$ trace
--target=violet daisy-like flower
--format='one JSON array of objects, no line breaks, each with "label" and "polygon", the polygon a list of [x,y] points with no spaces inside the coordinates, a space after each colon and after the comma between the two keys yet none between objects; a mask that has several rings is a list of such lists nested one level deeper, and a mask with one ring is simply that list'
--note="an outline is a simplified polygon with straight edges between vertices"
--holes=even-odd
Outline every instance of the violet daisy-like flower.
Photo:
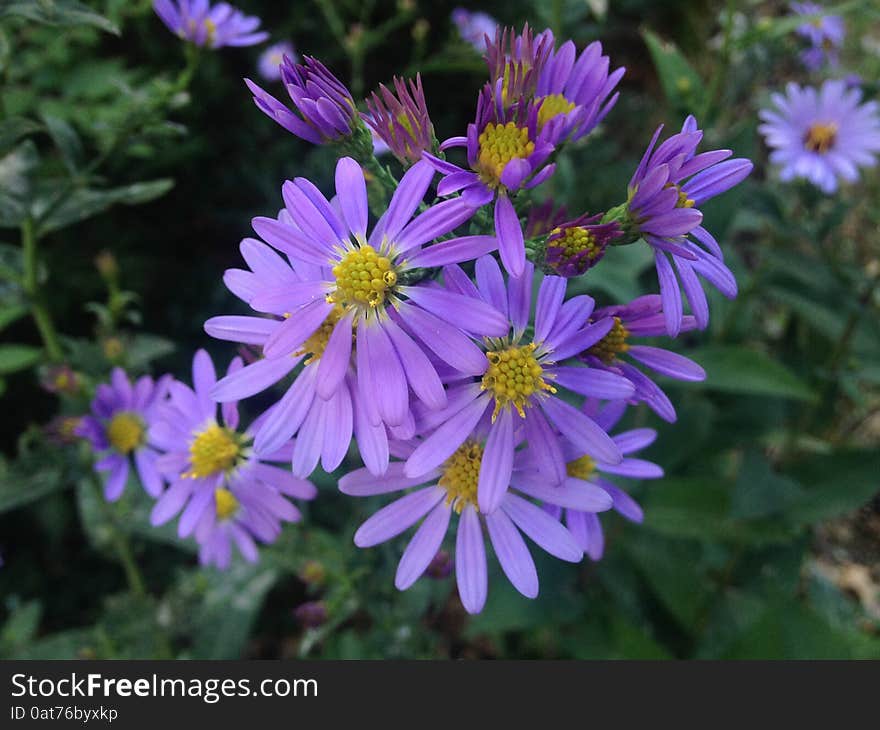
[{"label": "violet daisy-like flower", "polygon": [[[156,502],[151,514],[151,524],[161,525],[179,514],[178,533],[182,538],[194,534],[199,545],[201,562],[228,568],[233,544],[244,558],[252,562],[258,559],[256,542],[271,543],[280,533],[282,522],[298,522],[302,515],[287,498],[312,500],[317,492],[311,483],[267,462],[285,461],[290,458],[290,448],[283,448],[274,454],[257,457],[251,447],[252,429],[241,430],[237,402],[228,402],[220,406],[209,395],[217,380],[213,363],[205,350],[198,350],[193,361],[193,389],[177,381],[171,384],[169,401],[162,406],[150,430],[150,436],[164,452],[157,465],[169,486]],[[234,358],[228,372],[233,373],[242,368],[241,358]]]},{"label": "violet daisy-like flower", "polygon": [[854,182],[859,178],[859,167],[873,167],[880,148],[880,109],[876,101],[861,103],[861,90],[847,86],[843,80],[825,81],[821,88],[805,87],[792,83],[787,85],[785,94],[772,94],[773,109],[760,110],[759,116],[765,122],[758,127],[771,151],[770,161],[780,167],[780,178],[784,181],[800,178],[807,180],[827,194],[837,191],[839,181]]},{"label": "violet daisy-like flower", "polygon": [[284,62],[285,56],[289,58],[295,63],[297,59],[293,43],[289,41],[280,41],[266,48],[261,54],[258,60],[257,71],[263,79],[269,81],[277,81],[281,79],[281,66]]},{"label": "violet daisy-like flower", "polygon": [[557,143],[566,140],[574,141],[583,137],[595,128],[613,108],[619,96],[617,92],[612,93],[626,70],[622,66],[609,74],[610,61],[608,56],[602,55],[602,44],[597,41],[592,43],[577,57],[573,41],[567,41],[554,51],[552,32],[548,30],[543,32],[548,40],[550,51],[537,76],[535,94],[541,104],[538,119],[540,128],[551,122],[554,126]]},{"label": "violet daisy-like flower", "polygon": [[566,279],[547,275],[542,281],[538,292],[533,329],[528,336],[534,267],[528,262],[521,277],[510,278],[506,286],[499,266],[491,256],[483,256],[476,264],[476,286],[457,265],[444,268],[446,287],[490,304],[510,317],[510,331],[503,337],[485,338],[483,366],[476,379],[461,377],[450,383],[447,407],[438,412],[418,411],[417,422],[421,433],[432,431],[406,460],[405,475],[416,477],[440,467],[468,437],[485,414],[489,418],[488,435],[479,477],[477,502],[482,512],[491,514],[501,503],[510,480],[514,453],[520,430],[530,445],[546,455],[541,466],[549,484],[559,484],[565,479],[565,464],[552,425],[590,455],[613,464],[621,458],[618,447],[596,423],[561,397],[563,388],[574,395],[593,396],[610,400],[632,398],[635,388],[625,377],[599,369],[562,364],[602,339],[612,325],[611,319],[587,325],[595,302],[584,294],[564,302]]},{"label": "violet daisy-like flower", "polygon": [[302,63],[296,63],[289,56],[285,56],[279,69],[281,78],[299,115],[293,112],[281,102],[249,79],[245,79],[257,107],[265,114],[291,133],[309,142],[320,144],[342,140],[353,135],[363,126],[350,91],[318,60],[308,56],[304,57]]},{"label": "violet daisy-like flower", "polygon": [[466,147],[469,171],[427,153],[423,156],[444,176],[438,185],[438,195],[448,195],[460,191],[462,200],[470,206],[473,214],[479,208],[494,201],[494,223],[501,258],[506,270],[513,276],[522,276],[526,263],[523,231],[511,197],[524,188],[533,188],[547,179],[554,172],[555,164],[547,164],[547,160],[554,149],[549,128],[538,130],[538,106],[533,102],[522,102],[509,109],[503,109],[495,102],[496,96],[488,84],[479,97],[476,122],[468,125],[467,136],[449,138],[440,148]]},{"label": "violet daisy-like flower", "polygon": [[155,12],[172,32],[200,47],[206,47],[214,49],[227,46],[243,47],[261,43],[269,37],[268,33],[256,30],[260,25],[260,19],[254,16],[247,16],[239,10],[227,3],[221,2],[212,6],[207,0],[154,0],[153,5]]},{"label": "violet daisy-like flower", "polygon": [[546,241],[544,264],[555,273],[566,278],[580,276],[601,261],[609,244],[622,235],[618,221],[600,223],[601,213],[590,217],[586,214],[574,220],[563,223],[552,230]]},{"label": "violet daisy-like flower", "polygon": [[681,288],[685,293],[698,326],[702,329],[708,325],[709,311],[699,278],[706,279],[728,298],[736,297],[737,285],[733,275],[723,262],[723,254],[716,240],[701,224],[703,215],[698,208],[706,201],[738,184],[752,171],[753,163],[745,158],[729,159],[731,150],[715,150],[697,154],[696,149],[703,136],[693,116],[688,116],[681,131],[657,146],[662,124],[656,131],[629,184],[624,230],[631,235],[640,235],[653,248],[668,335],[676,336],[681,328],[683,313]]},{"label": "violet daisy-like flower", "polygon": [[402,164],[409,165],[420,160],[423,152],[433,150],[435,144],[434,129],[427,110],[420,74],[408,81],[395,77],[393,81],[394,91],[381,84],[378,93],[374,92],[367,101],[368,114],[363,115],[364,120]]},{"label": "violet daisy-like flower", "polygon": [[[631,402],[644,402],[662,418],[670,423],[676,421],[676,413],[672,403],[663,390],[630,361],[658,373],[677,380],[695,382],[704,380],[707,374],[697,363],[679,354],[653,346],[632,343],[631,337],[657,337],[666,335],[666,324],[662,312],[661,296],[656,295],[645,295],[625,304],[596,309],[591,318],[592,323],[610,319],[613,324],[606,335],[579,356],[592,367],[605,369],[629,379],[636,390]],[[686,315],[682,318],[681,331],[685,332],[697,328],[694,316]]]},{"label": "violet daisy-like flower", "polygon": [[[607,478],[608,475],[640,480],[661,478],[664,472],[658,464],[631,456],[656,441],[657,432],[649,428],[638,428],[617,433],[612,436],[625,458],[618,464],[607,464],[583,454],[568,441],[563,442],[563,452],[567,461],[567,478],[563,486],[575,496],[588,489],[591,496],[597,487],[604,491],[612,502],[612,509],[632,522],[641,523],[643,519],[643,509],[630,495]],[[560,504],[561,500],[545,501],[545,510],[557,519],[563,518],[566,526],[586,555],[595,561],[601,560],[604,552],[604,534],[597,511]],[[542,455],[527,449],[519,454],[511,485],[523,491],[546,489],[536,465]],[[584,405],[584,411],[610,433],[623,415],[627,405],[620,401],[608,404],[602,409],[595,400],[590,399]]]},{"label": "violet daisy-like flower", "polygon": [[478,52],[483,53],[486,49],[490,39],[494,37],[499,24],[495,19],[483,12],[478,11],[474,12],[459,7],[452,10],[451,19],[457,28],[462,40],[471,45]]},{"label": "violet daisy-like flower", "polygon": [[792,2],[791,7],[796,16],[813,16],[812,19],[799,26],[796,30],[797,34],[809,42],[811,47],[801,53],[801,58],[807,68],[811,70],[817,70],[827,63],[835,66],[838,61],[838,49],[843,45],[846,29],[844,20],[841,16],[827,14],[821,5],[811,2]]},{"label": "violet daisy-like flower", "polygon": [[128,478],[132,458],[144,490],[151,496],[156,497],[162,492],[162,482],[156,464],[159,454],[149,432],[156,418],[157,410],[167,394],[170,378],[162,378],[157,382],[147,375],[132,383],[122,369],[117,367],[112,371],[110,383],[98,385],[91,406],[91,414],[83,417],[74,432],[89,441],[93,450],[100,456],[94,466],[96,472],[103,475],[105,496],[108,501],[115,501],[122,495]]},{"label": "violet daisy-like flower", "polygon": [[[594,512],[610,509],[613,500],[602,488],[590,485],[572,491],[566,484],[554,487],[545,483],[528,484],[516,494],[505,484],[497,509],[488,514],[482,513],[478,500],[480,477],[487,468],[495,469],[490,450],[493,439],[489,413],[484,413],[474,427],[468,430],[441,464],[415,477],[408,476],[402,462],[393,462],[384,475],[377,477],[365,469],[356,470],[340,479],[339,490],[348,495],[362,497],[411,490],[377,512],[363,523],[354,536],[355,545],[364,548],[374,546],[399,535],[417,523],[421,523],[405,549],[396,572],[395,587],[405,591],[425,572],[440,549],[455,514],[455,574],[461,601],[468,613],[478,613],[483,609],[488,591],[487,565],[483,529],[488,532],[490,542],[505,574],[519,592],[530,599],[537,596],[539,587],[536,567],[521,532],[551,555],[569,562],[578,562],[583,554],[573,537],[560,523],[529,498],[548,500],[553,504]],[[405,459],[425,441],[417,440],[393,444],[394,454]]]},{"label": "violet daisy-like flower", "polygon": [[[233,276],[235,286],[245,291],[252,309],[275,317],[218,317],[206,322],[207,333],[229,340],[262,345],[264,358],[219,383],[214,395],[220,400],[237,399],[259,392],[291,372],[303,358],[320,358],[312,375],[315,395],[325,401],[332,399],[352,369],[359,408],[355,408],[355,433],[366,463],[380,472],[388,462],[387,449],[367,438],[383,425],[406,428],[410,418],[410,392],[431,410],[446,406],[446,393],[428,353],[457,372],[474,375],[483,371],[486,357],[470,337],[501,336],[509,330],[506,318],[489,304],[425,283],[407,284],[411,270],[468,260],[496,248],[498,242],[492,236],[466,236],[424,246],[454,229],[472,214],[461,198],[440,202],[412,219],[435,173],[427,162],[416,163],[401,179],[387,210],[367,237],[367,193],[362,169],[352,158],[342,158],[336,166],[336,208],[307,180],[300,178],[284,184],[285,212],[279,219],[256,218],[253,227],[266,242],[289,256],[294,268],[263,264],[266,287],[253,291],[255,281],[242,272]],[[289,390],[285,409],[297,405]],[[372,428],[357,428],[361,415]]]}]

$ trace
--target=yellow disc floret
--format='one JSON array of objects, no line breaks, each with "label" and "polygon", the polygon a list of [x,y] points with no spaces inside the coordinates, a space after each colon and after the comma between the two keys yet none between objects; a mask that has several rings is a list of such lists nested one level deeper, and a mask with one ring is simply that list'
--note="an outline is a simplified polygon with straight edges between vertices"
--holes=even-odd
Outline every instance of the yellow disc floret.
[{"label": "yellow disc floret", "polygon": [[230,429],[221,427],[217,423],[213,423],[196,435],[189,448],[190,456],[190,470],[183,475],[190,478],[203,478],[222,472],[230,471],[235,465],[237,460],[241,453],[241,444],[234,431]]},{"label": "yellow disc floret", "polygon": [[124,454],[130,453],[142,444],[145,438],[145,426],[143,420],[136,414],[125,410],[114,415],[107,426],[106,435],[112,447],[118,452]]},{"label": "yellow disc floret", "polygon": [[465,441],[445,463],[443,474],[437,483],[447,491],[446,503],[459,513],[467,503],[477,507],[477,491],[481,461],[484,449],[480,444],[472,441]]},{"label": "yellow disc floret", "polygon": [[337,304],[330,312],[326,319],[304,343],[301,347],[295,354],[295,356],[308,355],[305,361],[305,365],[311,363],[320,359],[324,352],[328,343],[330,337],[336,325],[345,314],[344,309]]},{"label": "yellow disc floret", "polygon": [[550,120],[562,114],[566,114],[574,109],[576,105],[570,101],[562,94],[552,94],[541,98],[542,103],[538,112],[538,127],[541,128]]},{"label": "yellow disc floret", "polygon": [[548,245],[561,249],[560,256],[564,261],[569,261],[586,251],[586,258],[591,262],[602,257],[605,247],[597,242],[595,235],[587,228],[577,226],[564,229],[558,228],[553,230],[552,235],[563,234],[553,239]]},{"label": "yellow disc floret", "polygon": [[628,339],[630,333],[624,325],[619,317],[614,317],[614,324],[608,334],[601,340],[587,350],[587,353],[596,357],[607,365],[611,365],[615,360],[619,354],[626,352],[629,348]]},{"label": "yellow disc floret", "polygon": [[509,122],[503,125],[492,123],[488,124],[478,138],[479,146],[479,158],[477,164],[478,170],[484,183],[493,187],[499,187],[501,175],[509,161],[518,158],[526,158],[534,152],[535,144],[529,138],[528,128],[518,126],[513,122]]},{"label": "yellow disc floret", "polygon": [[803,142],[807,150],[821,154],[826,154],[835,143],[838,130],[838,125],[832,122],[826,123],[817,123],[811,125],[805,134]]},{"label": "yellow disc floret", "polygon": [[328,299],[341,305],[375,308],[383,304],[386,298],[397,282],[397,275],[389,258],[380,255],[372,246],[364,245],[345,254],[342,260],[331,269],[336,281],[336,290]]},{"label": "yellow disc floret", "polygon": [[235,496],[228,489],[222,488],[217,488],[214,493],[216,511],[216,515],[219,520],[226,520],[233,516],[238,511],[239,503]]},{"label": "yellow disc floret", "polygon": [[556,392],[556,390],[543,379],[543,369],[534,356],[536,345],[531,343],[523,346],[512,346],[505,349],[487,352],[489,366],[483,377],[481,388],[492,392],[495,402],[494,412],[492,417],[494,421],[501,409],[508,406],[514,407],[521,417],[525,417],[525,409],[530,403],[532,396],[545,391]]},{"label": "yellow disc floret", "polygon": [[585,455],[573,461],[567,463],[566,468],[568,476],[578,479],[584,480],[588,480],[592,475],[595,470],[595,463],[590,457]]}]

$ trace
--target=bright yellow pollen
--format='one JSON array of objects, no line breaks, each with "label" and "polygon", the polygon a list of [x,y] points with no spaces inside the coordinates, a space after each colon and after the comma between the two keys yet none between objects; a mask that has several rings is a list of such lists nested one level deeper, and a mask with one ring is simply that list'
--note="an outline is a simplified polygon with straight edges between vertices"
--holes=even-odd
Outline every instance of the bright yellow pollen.
[{"label": "bright yellow pollen", "polygon": [[543,378],[543,369],[534,356],[536,345],[531,343],[520,347],[512,346],[503,350],[487,352],[487,357],[490,364],[482,379],[481,389],[492,391],[495,401],[495,405],[492,420],[494,421],[501,409],[511,405],[516,409],[520,416],[525,417],[525,407],[529,406],[531,397],[543,391],[556,392],[555,388],[545,382]]},{"label": "bright yellow pollen", "polygon": [[607,365],[612,364],[620,353],[626,352],[629,348],[627,341],[630,334],[628,330],[622,323],[620,317],[614,317],[614,324],[609,332],[604,338],[587,350],[587,353],[596,357]]},{"label": "bright yellow pollen", "polygon": [[554,94],[541,97],[542,103],[538,113],[538,126],[540,130],[547,122],[559,115],[566,114],[575,108],[575,104],[571,102],[562,94]]},{"label": "bright yellow pollen", "polygon": [[525,158],[534,153],[535,145],[529,138],[528,128],[519,127],[513,122],[509,122],[504,125],[491,123],[487,125],[478,138],[480,152],[477,167],[483,182],[493,187],[497,187],[501,185],[500,181],[501,175],[505,167],[512,159]]},{"label": "bright yellow pollen", "polygon": [[586,261],[582,262],[586,271],[587,263],[591,263],[602,257],[605,248],[598,244],[594,235],[589,229],[582,227],[571,227],[564,230],[560,228],[554,229],[551,235],[557,235],[562,232],[561,236],[552,240],[548,245],[561,250],[560,255],[563,261],[569,262],[581,253],[586,252]]},{"label": "bright yellow pollen", "polygon": [[467,503],[477,507],[477,491],[480,468],[484,447],[472,441],[465,441],[444,464],[444,472],[437,484],[447,490],[446,504],[451,506],[459,514]]},{"label": "bright yellow pollen", "polygon": [[588,480],[595,470],[595,463],[590,457],[585,455],[573,461],[567,463],[566,468],[568,476],[583,480]]},{"label": "bright yellow pollen", "polygon": [[811,125],[806,134],[803,141],[807,150],[821,154],[826,154],[835,143],[838,127],[836,123],[830,122],[828,123],[815,123]]},{"label": "bright yellow pollen", "polygon": [[665,187],[672,187],[677,190],[678,198],[676,205],[677,208],[691,208],[695,206],[695,201],[689,198],[685,192],[679,186],[674,183],[668,183]]},{"label": "bright yellow pollen", "polygon": [[143,443],[145,434],[145,427],[141,418],[134,413],[123,411],[113,416],[107,427],[107,437],[112,447],[120,453],[127,454],[134,450]]},{"label": "bright yellow pollen", "polygon": [[328,299],[341,305],[375,308],[383,304],[389,292],[397,282],[397,275],[392,266],[391,260],[387,257],[379,255],[372,246],[364,245],[345,254],[342,260],[332,268],[336,283],[336,290]]},{"label": "bright yellow pollen", "polygon": [[231,470],[241,452],[241,448],[233,432],[214,423],[199,433],[190,445],[190,470],[183,475],[189,478],[204,478],[218,473]]},{"label": "bright yellow pollen", "polygon": [[336,325],[345,313],[344,309],[337,304],[330,312],[326,319],[304,343],[301,347],[295,354],[295,356],[308,355],[305,361],[305,365],[319,360],[322,356],[328,343],[330,337]]},{"label": "bright yellow pollen", "polygon": [[219,520],[226,520],[235,514],[238,510],[239,502],[229,489],[221,488],[217,488],[214,493],[216,509],[216,515]]}]

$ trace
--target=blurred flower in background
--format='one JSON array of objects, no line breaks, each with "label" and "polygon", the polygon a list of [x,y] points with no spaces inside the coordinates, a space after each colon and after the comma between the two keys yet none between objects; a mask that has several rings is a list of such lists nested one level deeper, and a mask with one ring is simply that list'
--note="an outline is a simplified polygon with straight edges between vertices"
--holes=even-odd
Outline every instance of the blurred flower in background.
[{"label": "blurred flower in background", "polygon": [[791,7],[796,15],[812,16],[812,18],[797,28],[797,34],[811,43],[809,48],[801,52],[801,59],[807,68],[814,71],[826,65],[836,66],[839,61],[838,52],[844,41],[846,29],[845,23],[842,17],[828,14],[820,4],[809,2],[792,2]]},{"label": "blurred flower in background", "polygon": [[261,54],[258,60],[258,72],[263,79],[267,81],[277,81],[281,79],[281,66],[286,55],[294,64],[298,60],[293,43],[289,41],[280,41],[266,48]]},{"label": "blurred flower in background", "polygon": [[499,24],[496,20],[484,12],[478,11],[473,12],[460,7],[453,10],[451,17],[453,22],[456,26],[462,39],[471,45],[480,53],[485,52],[487,47],[487,35],[489,40],[493,39]]},{"label": "blurred flower in background", "polygon": [[248,16],[227,3],[223,2],[211,6],[207,0],[154,0],[153,5],[156,12],[169,29],[183,39],[187,40],[200,47],[206,47],[214,49],[226,46],[248,46],[261,43],[269,38],[268,32],[257,31],[261,21],[256,16]]}]

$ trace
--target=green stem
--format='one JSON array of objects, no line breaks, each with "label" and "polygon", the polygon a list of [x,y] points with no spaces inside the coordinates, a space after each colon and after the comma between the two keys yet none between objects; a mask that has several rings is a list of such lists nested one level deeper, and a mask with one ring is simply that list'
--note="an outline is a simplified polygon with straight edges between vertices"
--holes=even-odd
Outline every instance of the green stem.
[{"label": "green stem", "polygon": [[147,597],[147,592],[145,582],[135,559],[129,542],[124,532],[120,530],[116,522],[115,517],[111,508],[104,498],[102,485],[97,478],[92,478],[92,482],[96,490],[99,503],[100,503],[111,532],[111,540],[118,559],[122,566],[126,576],[127,582],[132,593],[139,598]]},{"label": "green stem", "polygon": [[24,276],[23,281],[23,287],[28,297],[32,315],[45,347],[47,355],[51,361],[57,362],[63,359],[63,352],[47,306],[39,286],[39,263],[37,251],[37,240],[33,220],[28,217],[22,224],[21,232],[22,238]]}]

